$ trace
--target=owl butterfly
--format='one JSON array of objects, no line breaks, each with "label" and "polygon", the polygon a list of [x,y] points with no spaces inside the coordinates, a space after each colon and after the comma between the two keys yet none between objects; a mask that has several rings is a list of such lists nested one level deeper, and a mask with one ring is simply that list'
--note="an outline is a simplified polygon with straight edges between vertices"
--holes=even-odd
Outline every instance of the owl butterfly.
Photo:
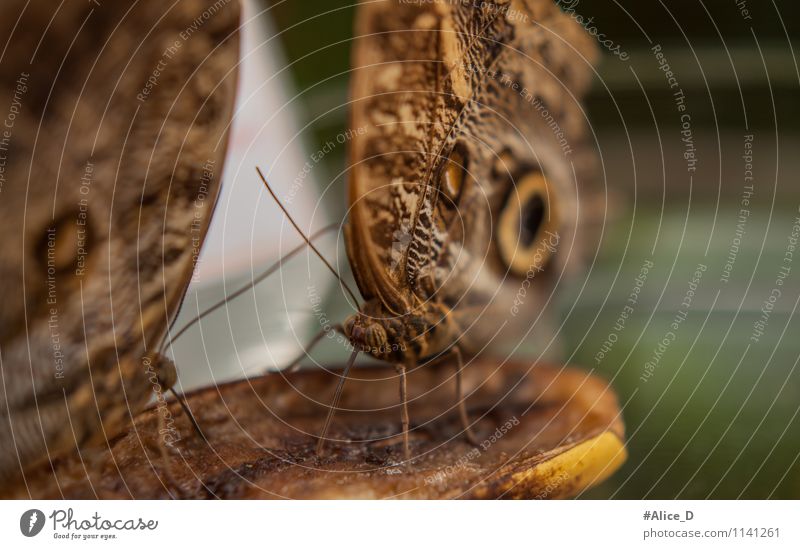
[{"label": "owl butterfly", "polygon": [[0,394],[0,486],[72,448],[96,440],[106,440],[118,433],[157,391],[166,390],[176,374],[156,352],[183,298],[216,200],[235,93],[238,56],[238,6],[236,1],[184,0],[168,5],[158,0],[130,2],[52,2],[44,0],[7,0],[3,1],[0,106],[7,115],[2,140],[0,215],[6,227],[0,252],[0,350],[3,390]]},{"label": "owl butterfly", "polygon": [[[552,283],[576,254],[575,237],[581,225],[579,202],[592,192],[593,155],[580,98],[589,86],[595,49],[590,37],[550,0],[442,1],[411,2],[390,0],[360,3],[357,15],[351,88],[349,203],[349,222],[345,228],[346,249],[364,304],[341,328],[356,349],[397,365],[400,376],[406,456],[408,452],[408,422],[405,388],[406,371],[434,358],[452,357],[457,367],[457,388],[464,354],[475,354],[494,341],[509,324],[521,324],[528,331],[532,317],[540,313]],[[466,435],[470,430],[462,397],[457,396]]]}]

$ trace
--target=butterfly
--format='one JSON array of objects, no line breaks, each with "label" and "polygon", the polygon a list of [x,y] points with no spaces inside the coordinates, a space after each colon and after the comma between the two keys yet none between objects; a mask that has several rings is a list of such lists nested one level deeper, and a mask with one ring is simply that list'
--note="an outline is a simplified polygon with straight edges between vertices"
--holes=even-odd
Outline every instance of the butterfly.
[{"label": "butterfly", "polygon": [[157,352],[184,296],[216,201],[237,82],[239,3],[186,0],[169,7],[156,0],[122,3],[67,2],[62,5],[41,0],[7,0],[1,23],[5,46],[0,63],[3,78],[0,105],[11,105],[2,140],[2,186],[0,211],[6,227],[0,252],[0,355],[3,390],[0,394],[0,483],[6,484],[26,471],[88,442],[111,439],[157,392],[160,396],[175,380],[174,366]]},{"label": "butterfly", "polygon": [[[43,32],[52,14],[46,8],[26,14],[19,28],[28,31],[14,40],[16,55],[3,60],[2,72],[23,80],[5,90],[9,103],[26,105],[12,135],[17,154],[8,166],[9,181],[25,181],[0,206],[15,231],[2,251],[5,306],[0,331],[5,391],[2,403],[0,477],[4,480],[74,447],[114,435],[155,392],[160,395],[175,379],[174,365],[159,352],[186,290],[215,202],[235,88],[237,3],[184,2],[166,14],[155,2],[140,2],[135,8],[75,6],[59,11],[50,30]],[[406,370],[434,358],[455,356],[461,374],[461,352],[473,354],[491,341],[499,310],[536,308],[536,301],[519,299],[519,289],[567,260],[556,248],[576,230],[578,191],[590,177],[592,156],[578,99],[588,85],[592,43],[547,0],[522,2],[484,2],[481,7],[455,3],[371,2],[359,6],[354,57],[352,127],[364,128],[351,143],[350,217],[345,232],[348,254],[364,303],[341,328],[357,350],[396,364],[400,370],[404,451],[409,456]],[[24,65],[25,54],[35,58],[42,49],[58,60]],[[466,411],[459,394],[460,416],[469,435]],[[92,33],[76,32],[91,22]]]},{"label": "butterfly", "polygon": [[593,184],[594,155],[580,99],[590,84],[595,48],[589,36],[550,0],[466,2],[408,2],[388,0],[359,4],[352,58],[348,203],[348,221],[344,228],[348,258],[364,303],[338,328],[355,347],[338,389],[337,396],[358,351],[396,365],[399,375],[405,457],[409,457],[409,423],[406,384],[406,371],[436,360],[455,360],[459,411],[465,435],[473,439],[459,382],[466,354],[474,355],[489,345],[505,326],[521,310],[540,312],[555,274],[563,271],[571,256],[558,249],[574,241],[580,224],[579,203]]}]

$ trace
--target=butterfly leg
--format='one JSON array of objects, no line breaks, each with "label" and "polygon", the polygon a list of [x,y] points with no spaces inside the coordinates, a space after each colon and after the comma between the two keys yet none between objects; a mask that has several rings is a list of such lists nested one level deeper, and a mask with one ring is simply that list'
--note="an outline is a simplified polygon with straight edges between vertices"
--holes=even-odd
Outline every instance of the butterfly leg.
[{"label": "butterfly leg", "polygon": [[333,400],[331,404],[321,433],[318,439],[316,449],[316,453],[319,458],[322,454],[324,446],[333,416],[338,407],[339,402],[341,398],[343,387],[346,380],[359,352],[358,350],[354,348],[336,387]]},{"label": "butterfly leg", "polygon": [[185,399],[176,392],[171,386],[170,391],[176,399],[179,404],[181,408],[188,418],[192,426],[195,433],[207,444],[209,444],[208,440],[203,432],[200,427],[198,422],[186,403]]},{"label": "butterfly leg", "polygon": [[[456,363],[456,402],[458,406],[458,411],[463,430],[464,436],[470,444],[477,446],[479,442],[471,427],[466,407],[466,399],[463,393],[462,375],[464,366],[462,353],[460,347],[456,344],[433,360],[431,363],[437,363],[455,355]],[[455,322],[449,313],[449,309],[445,309],[441,317],[447,322]],[[463,333],[457,326],[453,328],[453,333]]]},{"label": "butterfly leg", "polygon": [[172,394],[189,420],[195,433],[205,442],[208,443],[207,439],[194,416],[182,396],[177,393],[174,388],[177,382],[177,372],[176,367],[173,361],[163,354],[156,354],[153,362],[156,373],[157,381],[163,391],[166,390]]},{"label": "butterfly leg", "polygon": [[395,366],[400,376],[400,397],[402,405],[401,416],[401,420],[403,435],[404,456],[406,460],[410,460],[409,433],[409,417],[408,408],[407,385],[407,365],[399,364]]},{"label": "butterfly leg", "polygon": [[478,441],[471,427],[466,407],[466,400],[463,394],[462,378],[463,362],[462,354],[458,346],[452,346],[452,352],[456,358],[456,397],[459,410],[459,414],[463,430],[466,438],[470,444],[478,446]]},{"label": "butterfly leg", "polygon": [[[158,447],[163,471],[166,478],[166,484],[164,487],[171,498],[175,499],[176,497],[169,488],[171,487],[177,491],[177,498],[182,498],[186,496],[181,489],[172,472],[172,460],[167,449],[167,443],[163,436],[159,436]],[[163,414],[158,413],[158,431],[159,435],[163,435],[166,431],[165,419]],[[162,480],[162,485],[165,483]]]},{"label": "butterfly leg", "polygon": [[332,331],[337,332],[343,335],[345,334],[344,328],[340,323],[331,327],[327,330],[324,329],[315,335],[300,355],[289,364],[285,369],[289,372],[294,372],[298,370],[303,359],[308,356],[308,354],[326,335]]}]

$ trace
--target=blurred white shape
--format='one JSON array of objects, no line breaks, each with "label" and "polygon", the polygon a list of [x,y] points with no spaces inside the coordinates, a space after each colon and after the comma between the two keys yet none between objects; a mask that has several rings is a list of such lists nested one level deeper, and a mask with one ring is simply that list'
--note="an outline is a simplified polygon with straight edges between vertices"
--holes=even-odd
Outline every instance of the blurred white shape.
[{"label": "blurred white shape", "polygon": [[[243,286],[301,242],[299,238],[265,189],[255,170],[259,166],[278,195],[307,234],[326,225],[325,209],[317,206],[318,176],[310,166],[308,153],[298,123],[298,103],[291,91],[290,74],[268,11],[260,10],[254,0],[243,1],[239,84],[228,152],[222,177],[222,189],[211,226],[183,307],[173,330],[173,334],[207,307]],[[259,373],[268,368],[285,365],[303,349],[303,345],[318,328],[308,294],[325,295],[332,285],[331,275],[316,276],[320,269],[316,259],[304,252],[274,275],[213,313],[178,339],[172,349],[179,371],[180,385],[183,390]]]}]

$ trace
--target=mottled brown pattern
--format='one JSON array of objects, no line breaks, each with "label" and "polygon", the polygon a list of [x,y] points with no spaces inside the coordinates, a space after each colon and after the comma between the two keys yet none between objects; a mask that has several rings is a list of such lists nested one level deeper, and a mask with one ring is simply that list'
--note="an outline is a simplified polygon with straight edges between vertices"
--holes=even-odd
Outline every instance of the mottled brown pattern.
[{"label": "mottled brown pattern", "polygon": [[[357,319],[356,326],[384,323],[391,344],[407,344],[409,352],[378,357],[405,363],[444,351],[457,341],[465,349],[480,350],[507,316],[524,272],[512,271],[497,253],[497,217],[508,207],[519,207],[515,184],[528,173],[539,170],[546,176],[551,194],[558,196],[561,239],[569,250],[552,261],[551,269],[558,273],[580,256],[573,236],[587,225],[579,216],[579,202],[595,195],[594,154],[580,100],[590,81],[595,49],[590,37],[550,0],[508,0],[493,2],[410,2],[387,0],[360,4],[353,53],[351,126],[364,129],[350,144],[348,253],[360,289],[374,315]],[[455,199],[442,193],[442,174],[449,157],[457,148],[465,153],[463,191]],[[550,288],[542,276],[528,294],[523,318],[535,318]],[[565,134],[571,150],[567,155],[542,111],[545,107]]]},{"label": "mottled brown pattern", "polygon": [[[415,459],[405,464],[397,422],[396,377],[390,368],[359,369],[345,387],[341,406],[351,411],[338,413],[329,436],[334,439],[323,458],[316,458],[314,447],[336,379],[335,374],[321,371],[295,373],[284,377],[279,374],[208,388],[187,396],[211,445],[197,437],[175,403],[169,407],[183,438],[164,461],[159,451],[158,410],[148,410],[137,417],[134,428],[112,441],[110,448],[86,448],[55,463],[55,473],[47,466],[29,479],[28,489],[5,495],[42,498],[306,498],[558,498],[572,496],[613,473],[626,455],[622,446],[594,474],[574,460],[540,477],[531,474],[583,442],[606,433],[622,441],[624,434],[616,398],[603,380],[576,369],[482,359],[470,365],[464,384],[472,394],[470,411],[481,418],[475,429],[482,446],[474,447],[462,440],[450,397],[454,389],[452,376],[422,368],[408,376],[413,421],[411,441]],[[500,437],[496,436],[497,428],[510,425]]]},{"label": "mottled brown pattern", "polygon": [[6,45],[0,64],[0,109],[11,105],[21,73],[29,74],[10,139],[6,181],[0,194],[0,214],[5,226],[0,254],[0,345],[3,389],[0,393],[0,482],[5,484],[28,468],[54,458],[74,446],[116,435],[153,395],[143,359],[155,353],[187,287],[195,255],[206,230],[217,194],[236,84],[238,1],[182,0],[171,6],[157,0],[99,3],[8,0],[3,3],[0,43]]}]

